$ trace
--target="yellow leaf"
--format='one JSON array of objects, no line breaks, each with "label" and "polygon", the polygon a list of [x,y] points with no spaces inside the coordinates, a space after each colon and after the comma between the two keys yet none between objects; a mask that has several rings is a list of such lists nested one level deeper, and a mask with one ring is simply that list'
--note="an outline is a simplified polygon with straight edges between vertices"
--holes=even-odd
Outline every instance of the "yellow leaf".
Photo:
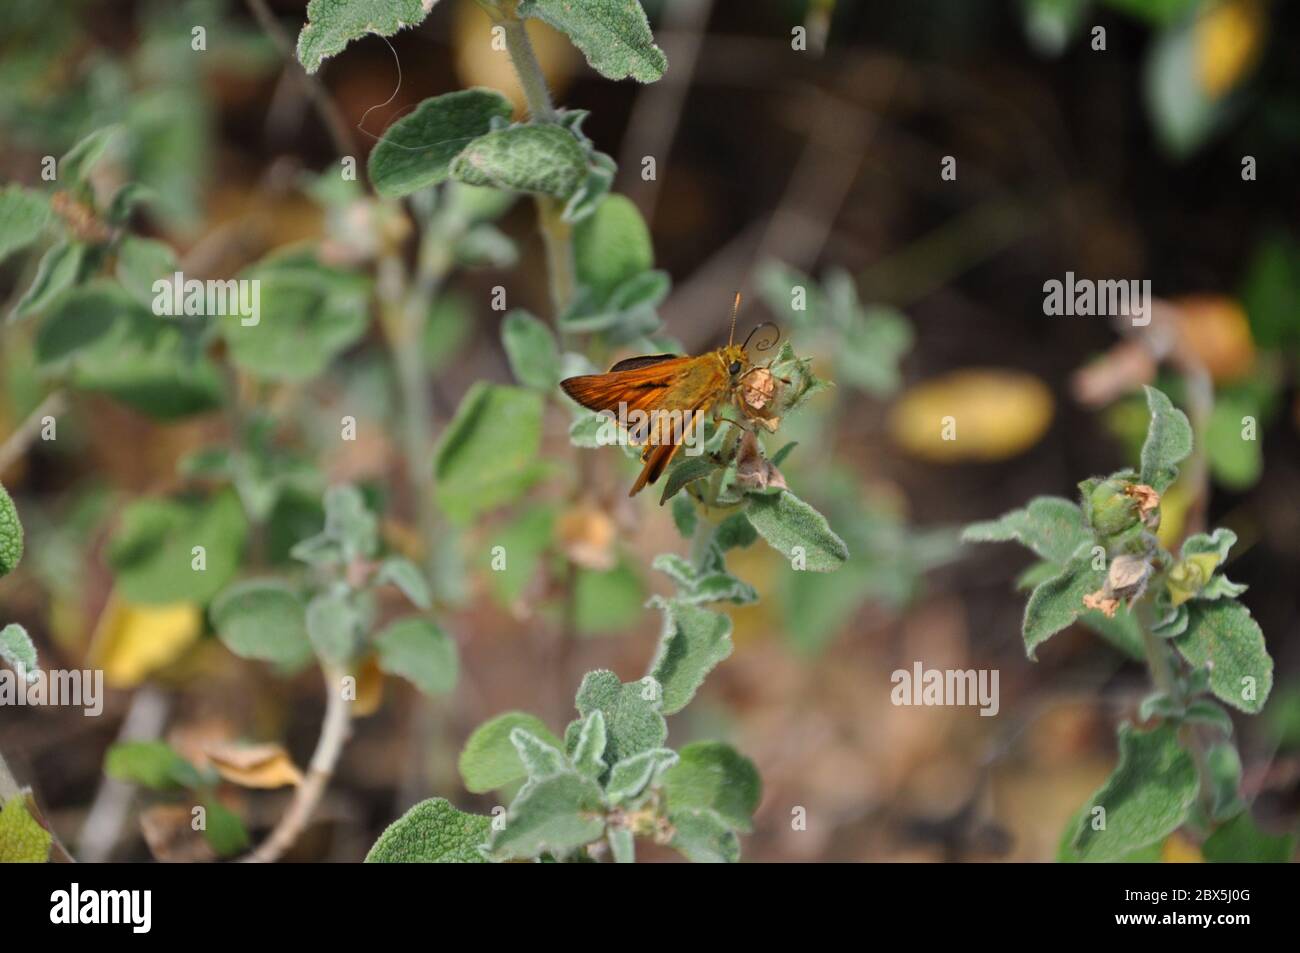
[{"label": "yellow leaf", "polygon": [[1166,549],[1173,550],[1181,539],[1186,522],[1186,517],[1193,500],[1184,483],[1180,481],[1169,488],[1161,498],[1160,514],[1161,522],[1156,534],[1160,545]]},{"label": "yellow leaf", "polygon": [[1179,832],[1175,832],[1164,842],[1161,852],[1161,860],[1165,863],[1202,863],[1204,860],[1199,847]]},{"label": "yellow leaf", "polygon": [[12,797],[0,810],[0,863],[42,863],[47,861],[52,838],[50,834],[33,816],[28,806],[27,795],[20,792]]},{"label": "yellow leaf", "polygon": [[895,442],[914,455],[933,462],[990,461],[1013,457],[1031,447],[1043,436],[1053,417],[1053,399],[1047,386],[1032,374],[1002,369],[966,369],[945,374],[910,388],[892,409],[889,426]]},{"label": "yellow leaf", "polygon": [[134,605],[123,600],[114,592],[109,598],[97,625],[90,654],[90,665],[103,669],[106,681],[116,687],[130,687],[138,684],[153,673],[175,662],[200,637],[202,618],[198,605],[186,601],[162,605]]},{"label": "yellow leaf", "polygon": [[1232,298],[1208,294],[1182,297],[1171,301],[1178,309],[1180,340],[1196,357],[1216,382],[1229,382],[1247,375],[1255,365],[1255,349],[1247,316],[1241,304]]},{"label": "yellow leaf", "polygon": [[352,703],[351,712],[354,717],[366,717],[378,710],[383,701],[384,676],[378,664],[377,656],[372,654],[363,661],[356,672],[356,696]]},{"label": "yellow leaf", "polygon": [[268,789],[302,784],[302,772],[295,766],[282,746],[275,744],[242,745],[229,743],[219,743],[206,746],[205,752],[211,764],[225,780],[244,787]]},{"label": "yellow leaf", "polygon": [[1220,98],[1236,86],[1257,59],[1266,22],[1263,7],[1259,0],[1228,0],[1211,5],[1197,21],[1195,30],[1197,75],[1203,91],[1212,99]]}]

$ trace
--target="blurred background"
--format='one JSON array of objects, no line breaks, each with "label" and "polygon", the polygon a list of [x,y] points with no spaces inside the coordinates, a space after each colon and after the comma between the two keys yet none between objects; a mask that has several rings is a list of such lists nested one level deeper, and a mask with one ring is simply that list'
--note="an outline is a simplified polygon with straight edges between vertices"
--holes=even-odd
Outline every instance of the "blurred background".
[{"label": "blurred background", "polygon": [[[645,7],[670,68],[654,86],[604,81],[563,38],[534,23],[537,53],[559,104],[592,112],[582,130],[620,164],[614,187],[640,208],[673,291],[659,310],[665,332],[691,354],[724,341],[732,293],[745,292],[740,329],[771,318],[836,386],[783,425],[782,437],[800,442],[782,470],[847,541],[853,557],[835,574],[790,573],[780,555],[758,546],[732,554],[731,569],[764,594],[758,605],[734,610],[736,650],[672,727],[672,743],[723,736],[757,762],[765,787],[746,860],[1052,860],[1066,821],[1112,769],[1115,727],[1147,693],[1145,667],[1080,626],[1025,660],[1016,579],[1032,560],[1016,547],[959,547],[961,524],[998,515],[1041,493],[1074,497],[1077,480],[1135,462],[1147,420],[1139,385],[1155,380],[1184,405],[1213,388],[1196,422],[1209,478],[1170,493],[1162,534],[1172,540],[1193,525],[1228,525],[1240,538],[1230,567],[1277,663],[1277,684],[1263,717],[1238,720],[1247,794],[1264,828],[1294,828],[1300,798],[1300,410],[1295,373],[1300,347],[1300,61],[1297,5],[1263,0],[915,0],[911,2],[646,0]],[[73,853],[102,859],[203,858],[102,770],[105,751],[120,738],[165,738],[184,753],[221,738],[281,741],[298,765],[309,759],[323,708],[315,675],[278,675],[226,652],[200,612],[158,613],[121,598],[105,551],[124,502],[181,485],[177,464],[230,426],[223,414],[131,405],[102,393],[72,394],[56,441],[0,464],[28,531],[28,555],[19,572],[0,580],[0,620],[24,623],[48,667],[103,666],[111,684],[102,718],[62,709],[9,709],[0,717],[0,748]],[[350,243],[371,207],[322,185],[338,152],[289,65],[242,2],[18,2],[0,14],[0,179],[39,188],[40,160],[111,121],[126,132],[116,168],[157,192],[140,229],[174,246],[188,273],[227,277],[274,249],[309,240],[364,258]],[[433,793],[480,812],[493,803],[463,790],[454,763],[466,736],[482,720],[509,707],[533,711],[562,729],[580,672],[606,666],[630,679],[652,655],[660,624],[643,600],[668,588],[649,560],[683,545],[657,499],[625,499],[629,471],[614,452],[570,449],[562,412],[548,417],[545,454],[558,466],[524,501],[489,513],[458,535],[460,597],[443,621],[461,648],[462,679],[453,695],[431,702],[395,681],[357,727],[316,819],[290,854],[295,859],[359,860],[387,822]],[[471,85],[498,87],[523,105],[507,59],[489,44],[490,21],[471,0],[443,0],[419,29],[354,43],[320,73],[361,153],[423,98]],[[393,389],[375,327],[316,380],[255,395],[285,422],[274,437],[338,480],[382,487],[399,468]],[[510,379],[490,289],[504,284],[514,303],[548,314],[545,267],[530,203],[519,202],[496,224],[511,246],[456,272],[430,323],[431,415],[441,429],[474,381]],[[1098,317],[1045,317],[1042,283],[1071,271],[1082,277],[1152,279],[1158,349]],[[890,673],[920,660],[928,668],[998,669],[1001,711],[891,706]],[[0,337],[0,435],[10,435],[48,396],[21,325]],[[271,558],[321,521],[316,487],[280,494],[266,530]],[[234,788],[223,794],[254,833],[271,827],[287,795]],[[561,614],[581,633],[562,685],[548,667]],[[488,574],[476,554],[502,541],[521,557],[506,574]],[[267,2],[291,42],[304,19],[304,2]],[[12,259],[0,271],[7,312],[31,278]],[[392,498],[386,533],[409,533],[410,501]],[[362,439],[340,444],[333,429],[340,413],[357,414]],[[959,440],[942,441],[933,419],[960,410]],[[1196,846],[1174,837],[1166,859],[1196,859]],[[810,288],[808,311],[789,310],[793,285]],[[1260,421],[1257,443],[1238,439],[1243,415]],[[207,52],[189,48],[193,24],[207,26]],[[569,605],[557,605],[555,579],[571,581]],[[793,808],[807,809],[807,830],[791,829]]]}]

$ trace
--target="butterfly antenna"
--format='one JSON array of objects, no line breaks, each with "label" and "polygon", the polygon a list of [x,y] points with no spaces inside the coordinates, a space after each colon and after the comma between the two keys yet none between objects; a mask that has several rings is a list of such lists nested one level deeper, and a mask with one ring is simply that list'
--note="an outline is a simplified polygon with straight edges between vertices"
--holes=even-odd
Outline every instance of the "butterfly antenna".
[{"label": "butterfly antenna", "polygon": [[738,312],[741,302],[741,293],[737,292],[734,299],[731,317],[731,323],[728,346],[734,342],[734,334]]}]

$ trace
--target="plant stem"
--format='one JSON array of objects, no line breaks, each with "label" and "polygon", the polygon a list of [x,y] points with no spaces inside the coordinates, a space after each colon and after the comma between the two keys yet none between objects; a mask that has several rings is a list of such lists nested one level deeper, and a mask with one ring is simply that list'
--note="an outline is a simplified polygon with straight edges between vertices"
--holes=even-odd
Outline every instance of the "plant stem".
[{"label": "plant stem", "polygon": [[[553,316],[557,323],[574,298],[576,286],[571,227],[562,217],[564,203],[554,197],[541,195],[536,197],[539,225],[546,251],[549,284]],[[507,50],[523,90],[531,118],[536,122],[553,123],[558,120],[544,77],[526,32],[524,21],[511,10],[500,15],[497,22],[503,27]]]},{"label": "plant stem", "polygon": [[57,416],[66,407],[66,399],[62,391],[56,390],[47,396],[10,435],[0,446],[0,476],[22,456],[41,429],[43,419],[47,416]]},{"label": "plant stem", "polygon": [[264,842],[243,858],[243,862],[273,862],[282,856],[295,842],[310,819],[334,771],[343,747],[351,731],[351,705],[344,697],[342,689],[343,671],[333,666],[323,666],[326,694],[326,709],[318,742],[303,783],[297,788],[288,809]]}]

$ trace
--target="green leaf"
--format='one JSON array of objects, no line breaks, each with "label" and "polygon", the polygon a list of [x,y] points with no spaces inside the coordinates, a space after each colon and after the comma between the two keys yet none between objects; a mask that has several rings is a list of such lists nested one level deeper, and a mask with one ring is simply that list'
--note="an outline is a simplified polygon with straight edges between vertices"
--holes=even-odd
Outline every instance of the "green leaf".
[{"label": "green leaf", "polygon": [[230,651],[242,658],[264,660],[288,670],[295,670],[312,656],[312,647],[307,635],[304,604],[292,587],[275,580],[247,580],[228,587],[213,601],[210,611],[212,622],[218,636]]},{"label": "green leaf", "polygon": [[1178,464],[1192,452],[1192,430],[1185,414],[1173,406],[1166,394],[1148,385],[1145,390],[1151,416],[1147,436],[1141,451],[1140,482],[1151,486],[1159,493],[1163,493],[1177,479]]},{"label": "green leaf", "polygon": [[602,301],[606,300],[619,286],[653,267],[654,255],[650,232],[636,205],[624,196],[610,193],[598,206],[593,214],[575,226],[573,233],[573,246],[576,272],[579,282],[593,290]]},{"label": "green leaf", "polygon": [[365,863],[488,863],[481,848],[485,847],[490,835],[492,818],[461,812],[443,798],[433,798],[418,803],[385,829],[366,856]]},{"label": "green leaf", "polygon": [[31,814],[27,801],[28,796],[20,791],[5,802],[0,810],[0,863],[46,863],[53,837]]},{"label": "green leaf", "polygon": [[16,623],[10,623],[0,630],[0,658],[17,672],[22,672],[26,682],[33,683],[38,680],[40,669],[36,650],[34,644],[24,627]]},{"label": "green leaf", "polygon": [[204,837],[215,853],[220,857],[230,857],[247,850],[251,842],[248,834],[238,815],[228,809],[213,797],[204,798],[205,820]]},{"label": "green leaf", "polygon": [[324,494],[325,526],[323,534],[339,545],[345,562],[373,556],[378,546],[378,520],[366,503],[361,491],[349,483],[329,487]]},{"label": "green leaf", "polygon": [[739,860],[740,848],[736,833],[716,812],[709,810],[682,810],[670,813],[669,819],[674,831],[670,845],[694,863],[733,863]]},{"label": "green leaf", "polygon": [[364,277],[314,264],[275,263],[269,261],[240,274],[241,279],[259,282],[256,323],[243,323],[254,319],[233,312],[218,321],[232,360],[255,377],[275,381],[304,381],[319,376],[336,356],[362,338],[369,323],[370,282]]},{"label": "green leaf", "polygon": [[836,570],[848,559],[849,553],[845,542],[831,530],[824,516],[788,490],[783,490],[778,493],[767,495],[751,495],[745,512],[752,525],[771,547],[792,560],[802,557],[804,569],[817,572],[828,572]]},{"label": "green leaf", "polygon": [[875,307],[853,316],[845,331],[843,345],[837,352],[836,377],[877,397],[888,396],[897,390],[901,382],[899,363],[904,354],[911,348],[914,338],[911,326],[903,314],[890,307]]},{"label": "green leaf", "polygon": [[529,779],[535,782],[569,769],[569,765],[561,746],[552,744],[531,733],[525,728],[516,726],[511,730],[509,738],[515,749]]},{"label": "green leaf", "polygon": [[454,247],[454,256],[457,263],[468,268],[487,268],[506,269],[511,268],[518,262],[519,254],[518,248],[514,241],[502,231],[490,224],[479,224],[472,227],[459,238]]},{"label": "green leaf", "polygon": [[378,635],[375,640],[379,653],[378,664],[382,671],[405,678],[426,694],[433,696],[450,692],[456,684],[459,669],[458,654],[455,642],[435,624],[422,618],[407,618],[395,622]]},{"label": "green leaf", "polygon": [[390,557],[384,560],[374,578],[374,585],[393,584],[418,608],[426,610],[433,604],[428,584],[422,571],[410,560],[400,557]]},{"label": "green leaf", "polygon": [[611,804],[627,804],[633,801],[658,781],[663,772],[678,762],[678,754],[667,748],[655,748],[636,754],[613,765],[605,789],[606,797]]},{"label": "green leaf", "polygon": [[966,527],[962,534],[962,542],[994,542],[1017,541],[1059,568],[1070,560],[1081,545],[1091,542],[1093,538],[1085,523],[1081,509],[1074,503],[1064,498],[1047,496],[1034,498],[1025,508],[1011,511],[996,520],[975,523]]},{"label": "green leaf", "polygon": [[105,772],[109,777],[147,787],[156,790],[173,790],[179,788],[194,788],[201,785],[203,779],[193,765],[163,741],[135,741],[118,743],[111,746],[106,754],[104,766]]},{"label": "green leaf", "polygon": [[297,57],[308,73],[314,73],[320,68],[322,61],[341,52],[348,43],[368,34],[388,37],[405,28],[420,25],[437,0],[311,0],[307,8],[308,21],[300,32],[297,44]]},{"label": "green leaf", "polygon": [[40,260],[36,274],[31,285],[25,292],[11,314],[11,319],[17,319],[45,310],[66,290],[74,284],[81,270],[86,248],[82,243],[74,241],[61,241],[49,248]]},{"label": "green leaf", "polygon": [[161,279],[168,279],[169,285],[180,268],[175,254],[169,245],[159,241],[127,235],[122,240],[118,247],[114,274],[125,289],[141,304],[150,305],[155,298],[154,283]]},{"label": "green leaf", "polygon": [[1208,699],[1198,699],[1188,704],[1182,716],[1183,720],[1188,723],[1209,725],[1215,728],[1226,737],[1233,735],[1234,728],[1230,714],[1219,705]]},{"label": "green leaf", "polygon": [[607,742],[603,760],[610,766],[625,758],[643,751],[662,746],[667,736],[667,727],[662,714],[662,688],[654,678],[649,676],[639,681],[623,684],[614,673],[607,670],[596,670],[586,674],[576,696],[575,702],[581,717],[586,718],[595,710],[601,710],[605,721]]},{"label": "green leaf", "polygon": [[489,847],[493,853],[504,858],[531,858],[548,852],[561,858],[600,838],[604,831],[604,804],[601,789],[594,780],[573,772],[563,772],[526,785],[508,809],[504,828],[493,832]]},{"label": "green leaf", "polygon": [[590,66],[607,78],[617,80],[630,77],[644,83],[651,83],[661,78],[668,64],[662,50],[655,43],[644,11],[637,0],[589,0],[581,4],[557,0],[522,0],[518,7],[519,16],[539,18],[567,35],[584,54]]},{"label": "green leaf", "polygon": [[13,571],[21,560],[24,549],[24,531],[13,500],[4,486],[0,483],[0,578]]},{"label": "green leaf", "polygon": [[455,521],[466,522],[478,514],[514,501],[544,474],[544,466],[538,459],[541,441],[543,397],[535,391],[476,382],[465,396],[437,446],[434,463],[435,495],[440,506]]},{"label": "green leaf", "polygon": [[680,761],[665,774],[663,781],[670,813],[686,810],[711,810],[735,831],[748,832],[752,829],[752,817],[761,797],[761,780],[754,763],[723,742],[706,741],[690,743],[680,750]]},{"label": "green leaf", "polygon": [[[206,603],[226,586],[237,571],[249,528],[235,492],[226,490],[208,499],[188,501],[159,498],[143,498],[127,505],[108,546],[108,561],[123,597],[134,603],[165,604],[183,600]],[[202,546],[204,563],[199,563],[194,548]]]},{"label": "green leaf", "polygon": [[50,212],[47,200],[42,194],[14,185],[0,189],[0,264],[13,253],[31,245],[39,238],[49,220]]},{"label": "green leaf", "polygon": [[580,773],[590,777],[597,778],[605,772],[606,766],[603,757],[607,742],[603,711],[598,709],[591,712],[581,726],[572,756],[573,765]]},{"label": "green leaf", "polygon": [[451,175],[458,181],[472,185],[539,194],[566,199],[582,184],[587,172],[587,158],[577,139],[566,128],[553,124],[516,125],[490,132],[474,140],[451,163]]},{"label": "green leaf", "polygon": [[[1200,43],[1196,26],[1197,17],[1187,17],[1183,22],[1172,25],[1158,33],[1145,58],[1143,81],[1144,99],[1159,142],[1166,152],[1176,158],[1188,156],[1203,144],[1213,131],[1223,111],[1204,91],[1199,72]],[[1136,0],[1124,0],[1130,6],[1136,6]]]},{"label": "green leaf", "polygon": [[[1198,790],[1196,769],[1190,754],[1178,745],[1176,728],[1168,723],[1145,733],[1125,724],[1119,730],[1119,763],[1111,776],[1084,809],[1073,843],[1080,859],[1086,861],[1115,860],[1133,851],[1162,840],[1184,823],[1196,801]],[[1094,808],[1104,808],[1104,829],[1094,830]]]},{"label": "green leaf", "polygon": [[1261,413],[1258,400],[1240,393],[1216,393],[1215,400],[1206,429],[1205,449],[1215,481],[1226,488],[1236,491],[1243,491],[1253,486],[1258,480],[1263,468],[1263,454],[1261,440],[1243,437],[1243,419],[1248,416],[1259,420]]},{"label": "green leaf", "polygon": [[662,710],[664,714],[673,714],[687,705],[712,669],[730,655],[733,647],[731,639],[732,623],[730,617],[674,600],[657,599],[652,601],[663,613],[663,625],[656,655],[650,666],[650,674],[662,687]]},{"label": "green leaf", "polygon": [[1205,767],[1210,795],[1210,814],[1216,820],[1225,820],[1243,811],[1246,805],[1239,796],[1242,772],[1242,764],[1235,746],[1230,743],[1219,743],[1210,747],[1205,754]]},{"label": "green leaf", "polygon": [[413,111],[392,124],[371,152],[368,161],[368,175],[377,192],[384,197],[398,198],[445,181],[449,177],[452,160],[473,140],[489,132],[493,119],[509,120],[512,114],[512,106],[506,97],[493,90],[473,88],[426,99]]},{"label": "green leaf", "polygon": [[680,496],[673,497],[671,511],[674,524],[683,538],[689,539],[693,534],[698,521],[698,514],[694,503],[690,496]]},{"label": "green leaf", "polygon": [[1027,602],[1023,619],[1022,630],[1027,656],[1035,660],[1037,647],[1053,635],[1072,624],[1084,612],[1083,597],[1101,588],[1107,572],[1092,568],[1091,557],[1082,556],[1070,561],[1060,574],[1036,587]]},{"label": "green leaf", "polygon": [[121,288],[101,281],[75,288],[61,297],[37,329],[36,354],[42,373],[62,376],[69,385],[82,390],[106,393],[135,409],[161,420],[171,420],[219,407],[223,389],[220,374],[213,362],[201,354],[178,322],[157,318]]},{"label": "green leaf", "polygon": [[652,566],[672,578],[679,588],[673,601],[683,605],[699,605],[712,602],[727,601],[740,605],[753,604],[759,597],[754,588],[726,571],[713,569],[711,565],[699,570],[686,559],[676,554],[661,554],[654,559]]},{"label": "green leaf", "polygon": [[1202,843],[1201,852],[1206,861],[1220,863],[1260,862],[1265,863],[1285,863],[1290,861],[1295,853],[1297,836],[1292,832],[1282,835],[1274,835],[1261,831],[1255,823],[1249,811],[1243,811],[1217,829]]},{"label": "green leaf", "polygon": [[527,772],[511,740],[511,733],[517,727],[555,747],[561,747],[561,742],[541,720],[530,714],[511,710],[496,716],[478,727],[468,739],[459,759],[459,770],[467,790],[474,793],[483,793],[502,788],[525,777]]},{"label": "green leaf", "polygon": [[58,179],[66,188],[73,184],[81,185],[85,182],[89,174],[106,153],[113,140],[122,127],[114,124],[93,131],[80,140],[58,161],[56,166]]},{"label": "green leaf", "polygon": [[1173,640],[1175,647],[1195,669],[1209,667],[1210,689],[1217,698],[1235,708],[1253,714],[1261,711],[1271,690],[1273,681],[1273,662],[1267,651],[1262,631],[1245,606],[1231,598],[1215,601],[1195,601],[1189,605],[1189,622],[1187,631]]},{"label": "green leaf", "polygon": [[432,374],[444,369],[453,363],[473,329],[472,309],[465,296],[454,293],[445,293],[438,296],[431,306],[422,343],[422,349],[426,370]]},{"label": "green leaf", "polygon": [[697,456],[684,456],[669,467],[660,501],[661,506],[692,482],[709,476],[719,468],[718,464],[706,454]]},{"label": "green leaf", "polygon": [[522,385],[549,393],[557,386],[560,378],[560,351],[554,335],[546,324],[525,310],[515,309],[506,315],[502,328],[502,341],[514,376]]},{"label": "green leaf", "polygon": [[361,617],[357,607],[349,597],[347,586],[337,583],[332,588],[313,597],[306,607],[306,626],[309,639],[316,652],[323,660],[338,665],[350,662],[357,653],[360,635]]},{"label": "green leaf", "polygon": [[1207,553],[1215,554],[1220,565],[1225,562],[1230,551],[1237,541],[1237,536],[1233,531],[1225,528],[1217,528],[1212,535],[1201,533],[1192,534],[1184,542],[1180,551],[1181,558],[1185,559],[1190,556]]}]

